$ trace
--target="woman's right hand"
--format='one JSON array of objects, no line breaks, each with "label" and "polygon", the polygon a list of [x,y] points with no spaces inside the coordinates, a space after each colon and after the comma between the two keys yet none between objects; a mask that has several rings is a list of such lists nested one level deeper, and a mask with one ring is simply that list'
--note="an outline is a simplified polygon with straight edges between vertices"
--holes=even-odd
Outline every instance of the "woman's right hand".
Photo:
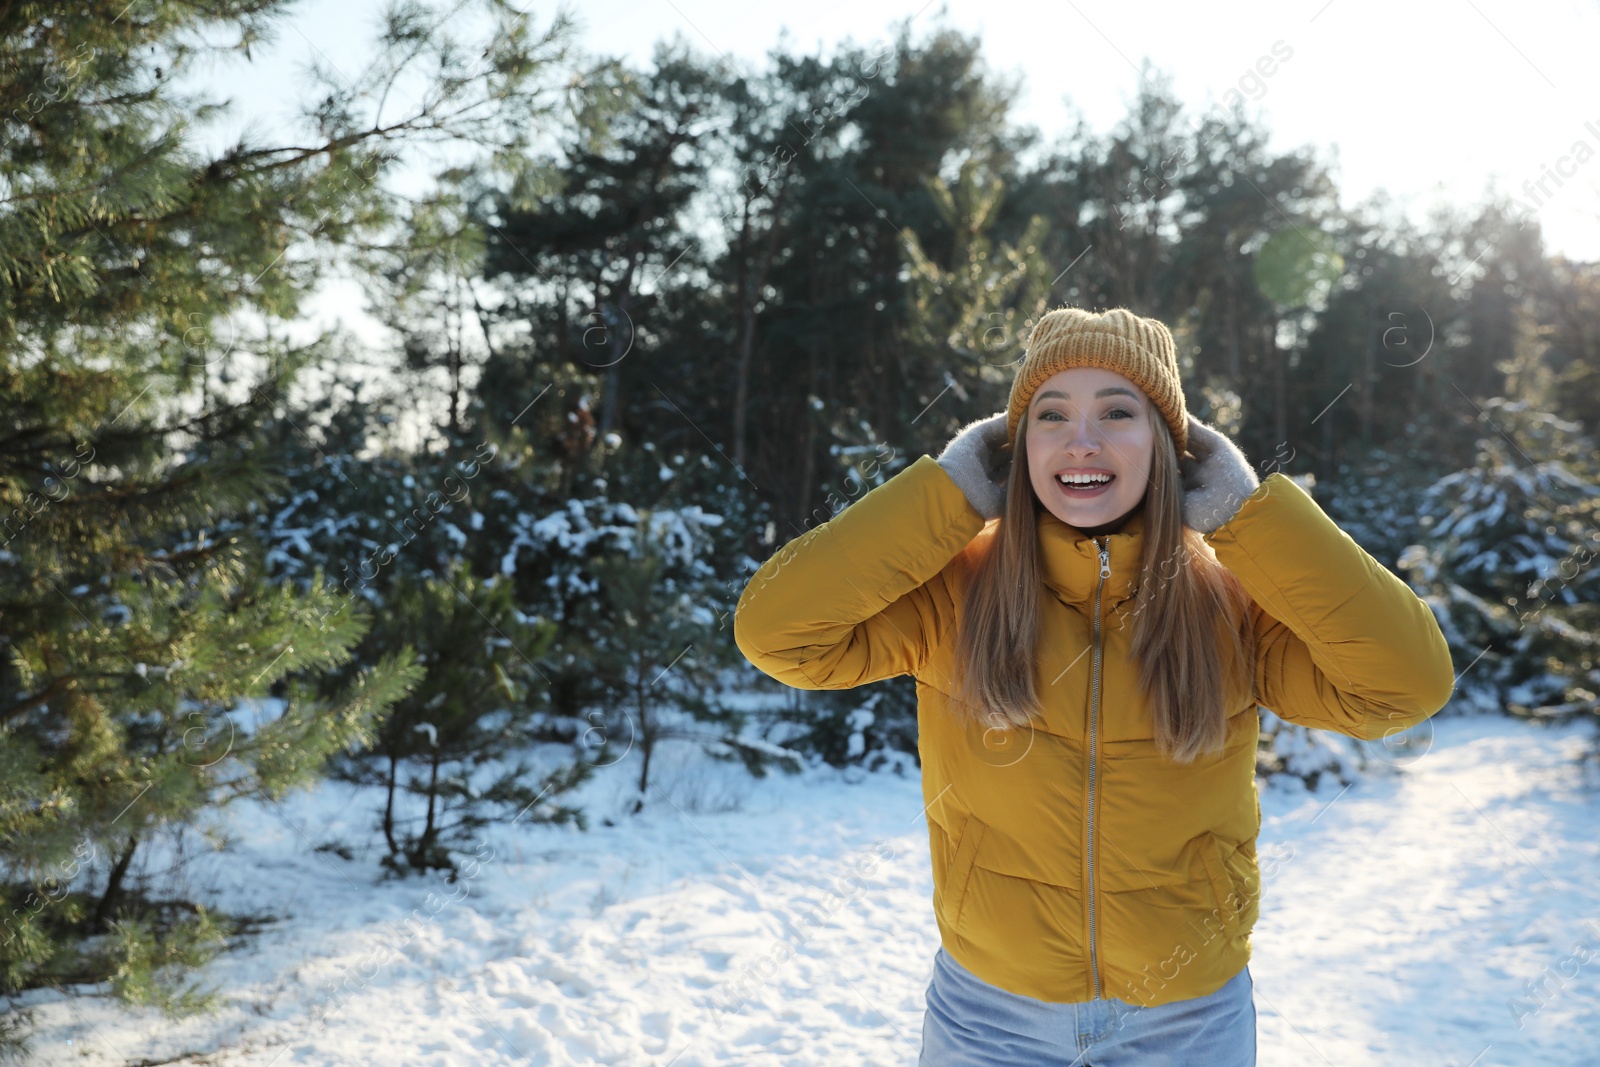
[{"label": "woman's right hand", "polygon": [[935,460],[962,490],[970,503],[986,520],[1000,518],[1003,514],[1011,465],[1011,447],[1006,435],[1007,414],[1003,411],[990,417],[967,424],[950,441]]}]

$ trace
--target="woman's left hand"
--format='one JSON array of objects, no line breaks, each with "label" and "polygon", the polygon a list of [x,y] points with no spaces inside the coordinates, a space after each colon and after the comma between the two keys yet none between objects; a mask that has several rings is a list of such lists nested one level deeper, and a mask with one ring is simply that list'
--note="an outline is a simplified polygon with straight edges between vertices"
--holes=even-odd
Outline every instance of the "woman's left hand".
[{"label": "woman's left hand", "polygon": [[1205,534],[1213,531],[1231,519],[1245,500],[1259,486],[1259,480],[1242,452],[1227,436],[1197,419],[1192,414],[1188,416],[1188,454],[1179,458],[1179,465],[1182,476],[1183,524]]}]

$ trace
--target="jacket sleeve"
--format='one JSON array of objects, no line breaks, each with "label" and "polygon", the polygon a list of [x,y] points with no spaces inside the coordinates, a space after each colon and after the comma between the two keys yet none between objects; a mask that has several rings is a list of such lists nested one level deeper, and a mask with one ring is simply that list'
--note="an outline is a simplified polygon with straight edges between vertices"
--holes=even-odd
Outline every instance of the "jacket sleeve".
[{"label": "jacket sleeve", "polygon": [[1246,499],[1232,519],[1205,537],[1221,563],[1239,578],[1255,602],[1250,615],[1257,639],[1256,690],[1257,701],[1288,721],[1373,741],[1422,721],[1444,707],[1454,689],[1454,670],[1447,642],[1431,609],[1402,581],[1352,540],[1295,481],[1275,471]]},{"label": "jacket sleeve", "polygon": [[845,689],[901,674],[917,674],[957,615],[945,569],[985,525],[982,517],[932,456],[924,455],[828,521],[795,538],[766,561],[751,578],[736,607],[733,636],[742,653],[761,671],[790,686],[805,689]]}]

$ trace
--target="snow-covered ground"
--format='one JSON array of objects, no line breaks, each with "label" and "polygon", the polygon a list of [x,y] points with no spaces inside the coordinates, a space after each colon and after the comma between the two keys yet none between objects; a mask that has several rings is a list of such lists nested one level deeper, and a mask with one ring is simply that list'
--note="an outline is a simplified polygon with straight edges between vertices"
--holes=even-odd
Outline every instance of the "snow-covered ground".
[{"label": "snow-covered ground", "polygon": [[[589,830],[522,825],[490,834],[462,882],[377,882],[368,803],[339,785],[237,815],[238,852],[193,885],[229,906],[282,916],[244,947],[215,961],[204,977],[226,992],[219,1014],[172,1023],[153,1013],[127,1013],[100,996],[34,995],[38,1063],[206,1062],[234,1067],[300,1064],[539,1065],[914,1064],[936,937],[920,786],[913,775],[818,772],[753,781],[739,768],[667,766],[643,814]],[[1589,737],[1584,726],[1545,730],[1497,718],[1435,721],[1432,747],[1392,776],[1263,790],[1263,905],[1252,960],[1262,1065],[1554,1066],[1600,1063],[1600,802],[1571,763]],[[332,839],[358,844],[352,861],[313,847]],[[630,776],[617,767],[611,785],[620,799]]]}]

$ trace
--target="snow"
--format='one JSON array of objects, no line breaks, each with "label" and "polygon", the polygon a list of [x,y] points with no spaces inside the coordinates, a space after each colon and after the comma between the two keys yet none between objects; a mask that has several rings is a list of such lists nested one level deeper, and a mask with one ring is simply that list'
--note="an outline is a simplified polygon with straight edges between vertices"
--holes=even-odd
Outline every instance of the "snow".
[{"label": "snow", "polygon": [[[527,513],[517,513],[509,545],[501,557],[500,574],[507,576],[515,575],[525,548],[531,556],[577,562],[591,554],[614,551],[636,554],[641,548],[641,538],[671,564],[687,567],[699,575],[710,574],[711,567],[700,558],[713,549],[708,530],[723,524],[723,518],[696,505],[649,510],[642,514],[627,502],[573,499],[557,510],[537,520]],[[545,580],[550,589],[565,588],[568,596],[582,596],[594,591],[598,583],[585,583],[573,573],[555,573]]]},{"label": "snow", "polygon": [[[598,771],[584,789],[593,829],[500,824],[473,848],[460,880],[379,881],[370,796],[340,784],[235,811],[236,853],[192,863],[187,877],[230,909],[277,915],[242,948],[214,961],[203,977],[226,992],[218,1014],[178,1021],[117,1008],[104,997],[35,992],[37,1063],[107,1065],[213,1050],[224,1067],[318,1064],[539,1065],[882,1064],[915,1062],[936,937],[921,792],[914,773],[903,777],[819,768],[755,780],[738,767],[691,760],[679,746],[659,751],[644,812],[621,817],[638,771],[632,759]],[[1423,1063],[1459,1067],[1594,1063],[1600,1035],[1600,802],[1572,761],[1591,741],[1584,725],[1542,728],[1496,716],[1435,720],[1431,745],[1346,786],[1329,776],[1315,793],[1284,777],[1262,787],[1263,900],[1252,963],[1262,1064]],[[354,846],[352,861],[315,847],[333,840]]]}]

